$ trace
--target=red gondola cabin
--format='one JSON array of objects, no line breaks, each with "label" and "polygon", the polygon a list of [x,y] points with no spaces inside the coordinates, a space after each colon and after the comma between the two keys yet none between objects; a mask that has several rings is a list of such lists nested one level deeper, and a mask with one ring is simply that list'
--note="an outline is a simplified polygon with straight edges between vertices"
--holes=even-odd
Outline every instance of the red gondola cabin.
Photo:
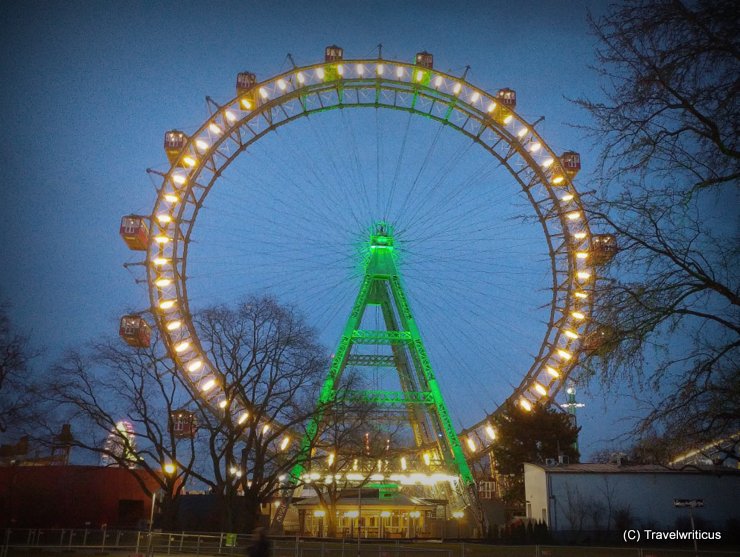
[{"label": "red gondola cabin", "polygon": [[416,54],[416,65],[422,67],[429,69],[433,69],[433,55],[428,52],[424,51]]},{"label": "red gondola cabin", "polygon": [[325,53],[325,62],[338,62],[343,60],[343,49],[336,45],[326,46]]},{"label": "red gondola cabin", "polygon": [[178,163],[180,155],[186,144],[188,138],[184,132],[177,130],[171,130],[164,133],[164,148],[169,161],[172,166]]},{"label": "red gondola cabin", "polygon": [[496,98],[498,103],[506,107],[511,110],[514,110],[516,106],[516,93],[514,90],[507,88],[503,88],[497,92]]},{"label": "red gondola cabin", "polygon": [[121,318],[119,333],[122,339],[131,346],[139,348],[145,348],[150,346],[151,338],[151,329],[148,323],[139,315],[126,315]]},{"label": "red gondola cabin", "polygon": [[617,244],[616,237],[611,234],[600,234],[592,236],[591,248],[590,252],[591,260],[595,265],[600,265],[608,263],[617,253],[619,249]]},{"label": "red gondola cabin", "polygon": [[129,249],[134,250],[145,251],[147,247],[149,235],[145,217],[133,214],[122,217],[119,232]]},{"label": "red gondola cabin", "polygon": [[560,158],[561,164],[563,169],[570,179],[574,178],[577,175],[581,168],[581,164],[580,157],[579,153],[571,151],[563,153]]},{"label": "red gondola cabin", "polygon": [[173,433],[176,438],[193,438],[196,431],[196,422],[194,413],[183,409],[172,412],[170,415]]}]

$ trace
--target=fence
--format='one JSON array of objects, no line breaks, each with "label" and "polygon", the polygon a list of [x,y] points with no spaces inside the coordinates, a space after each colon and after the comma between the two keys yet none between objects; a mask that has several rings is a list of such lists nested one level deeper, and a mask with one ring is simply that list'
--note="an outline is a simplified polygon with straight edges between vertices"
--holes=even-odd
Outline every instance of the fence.
[{"label": "fence", "polygon": [[[99,529],[9,529],[4,532],[0,549],[0,557],[26,557],[57,552],[81,555],[92,555],[96,553],[116,553],[123,557],[158,557],[166,555],[197,556],[244,556],[250,543],[250,536],[222,533],[171,533]],[[313,538],[274,538],[272,556],[277,557],[725,557],[740,555],[737,551],[707,550],[698,551],[662,548],[602,547],[547,546],[541,545],[506,546],[463,542],[425,542],[366,540],[320,540]]]}]

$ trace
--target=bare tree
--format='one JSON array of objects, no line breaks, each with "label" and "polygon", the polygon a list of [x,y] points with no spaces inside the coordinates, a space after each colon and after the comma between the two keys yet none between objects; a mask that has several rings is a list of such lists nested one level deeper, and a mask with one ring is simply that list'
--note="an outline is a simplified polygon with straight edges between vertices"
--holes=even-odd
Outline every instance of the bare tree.
[{"label": "bare tree", "polygon": [[[315,408],[319,386],[327,368],[326,352],[317,341],[316,334],[294,308],[282,306],[270,297],[250,297],[233,309],[218,307],[200,312],[193,318],[202,343],[214,365],[218,383],[224,386],[226,396],[223,408],[215,408],[197,397],[196,402],[201,428],[207,431],[207,444],[210,463],[210,478],[203,478],[224,501],[223,527],[234,527],[237,513],[243,517],[239,527],[250,530],[260,521],[262,503],[268,502],[281,488],[282,477],[287,476],[299,457],[296,447]],[[232,411],[233,401],[240,401],[246,406],[238,412]],[[241,507],[237,512],[234,503]]]},{"label": "bare tree", "polygon": [[29,421],[32,411],[35,407],[33,389],[29,388],[31,384],[31,371],[29,367],[29,362],[36,354],[31,348],[27,337],[15,331],[8,315],[8,309],[6,305],[0,303],[0,433],[5,433]]},{"label": "bare tree", "polygon": [[[88,350],[70,352],[53,370],[54,379],[49,387],[48,398],[58,407],[47,427],[52,429],[60,418],[73,423],[74,437],[72,446],[85,450],[112,464],[130,469],[146,494],[151,495],[145,477],[153,479],[158,488],[162,512],[161,523],[164,528],[173,528],[178,500],[187,480],[193,476],[196,453],[193,438],[182,438],[174,429],[172,414],[190,402],[191,396],[161,354],[161,346],[156,341],[151,348],[133,349],[118,339],[93,344]],[[133,424],[133,434],[118,425],[124,420]]]},{"label": "bare tree", "polygon": [[724,0],[701,0],[690,5],[677,0],[631,0],[615,5],[607,16],[591,23],[599,42],[597,54],[603,87],[601,99],[582,99],[577,102],[592,114],[592,131],[602,147],[599,167],[602,187],[591,218],[592,226],[617,236],[621,249],[599,283],[594,318],[603,328],[607,350],[601,350],[587,365],[610,385],[625,379],[636,381],[642,391],[654,392],[647,414],[636,429],[645,433],[657,427],[688,442],[721,438],[740,430],[740,309],[738,219],[738,179],[740,172],[738,142],[740,75],[740,45],[736,2]]}]

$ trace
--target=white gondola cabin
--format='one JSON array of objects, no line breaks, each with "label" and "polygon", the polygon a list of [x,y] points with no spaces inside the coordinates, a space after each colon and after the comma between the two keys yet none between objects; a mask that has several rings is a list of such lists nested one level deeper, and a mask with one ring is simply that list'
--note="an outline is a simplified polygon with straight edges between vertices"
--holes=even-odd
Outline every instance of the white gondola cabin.
[{"label": "white gondola cabin", "polygon": [[146,217],[132,214],[122,217],[120,226],[119,233],[130,250],[145,251],[147,248],[149,234],[146,222]]},{"label": "white gondola cabin", "polygon": [[120,337],[131,346],[138,348],[145,348],[150,346],[151,338],[151,329],[148,323],[139,315],[126,315],[121,318],[119,332]]},{"label": "white gondola cabin", "polygon": [[164,149],[171,165],[174,165],[183,166],[179,161],[180,156],[187,142],[188,138],[184,132],[177,130],[171,130],[164,133]]}]

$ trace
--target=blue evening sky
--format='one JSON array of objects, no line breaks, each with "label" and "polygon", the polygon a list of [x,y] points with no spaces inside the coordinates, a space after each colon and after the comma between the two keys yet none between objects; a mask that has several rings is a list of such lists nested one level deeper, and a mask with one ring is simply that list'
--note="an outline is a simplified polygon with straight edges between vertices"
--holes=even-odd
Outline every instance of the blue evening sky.
[{"label": "blue evening sky", "polygon": [[[422,49],[435,54],[435,67],[460,75],[469,64],[468,80],[490,92],[509,86],[518,92],[518,112],[529,121],[545,116],[538,129],[557,153],[570,149],[581,152],[584,166],[576,187],[587,192],[595,156],[589,140],[569,124],[584,123],[586,117],[565,97],[598,96],[598,86],[588,65],[593,63],[594,39],[587,34],[587,11],[603,14],[605,3],[581,1],[519,2],[200,2],[6,2],[0,8],[0,55],[2,59],[2,176],[0,192],[0,298],[10,302],[12,320],[46,350],[38,365],[46,365],[68,348],[116,330],[118,316],[127,309],[142,310],[148,305],[146,291],[121,264],[137,260],[118,237],[119,218],[128,213],[150,214],[156,189],[145,168],[166,169],[161,137],[167,129],[195,130],[207,117],[206,94],[221,102],[233,98],[236,72],[248,70],[263,78],[288,69],[287,52],[301,65],[321,61],[326,44],[343,45],[346,58],[374,57],[381,42],[385,58],[409,61]],[[311,129],[305,123],[254,150],[254,163],[240,161],[203,214],[201,247],[193,247],[193,303],[231,302],[249,291],[269,291],[299,305],[331,350],[356,285],[335,273],[337,290],[313,297],[313,304],[298,294],[305,280],[319,284],[322,275],[300,276],[282,290],[271,283],[272,277],[315,272],[290,258],[281,262],[269,248],[263,263],[253,260],[245,235],[272,245],[288,244],[296,231],[284,223],[295,218],[296,207],[276,210],[292,196],[282,189],[279,168],[293,176],[294,187],[305,185],[312,207],[327,201],[334,176],[322,181],[321,170],[334,163],[310,137],[316,133],[333,145],[352,139],[362,164],[382,133],[388,153],[398,150],[405,125],[412,136],[408,166],[423,160],[436,128],[392,114],[370,124],[374,117],[333,115]],[[431,354],[443,369],[462,351],[459,375],[438,373],[457,423],[469,424],[494,407],[518,379],[518,358],[528,358],[541,331],[539,282],[519,290],[531,290],[520,304],[515,293],[522,277],[536,277],[543,269],[540,247],[529,253],[528,224],[512,222],[523,210],[513,189],[511,195],[482,193],[479,201],[499,206],[511,198],[511,207],[476,216],[482,221],[503,220],[485,231],[501,249],[518,238],[521,263],[508,268],[501,257],[493,269],[479,257],[482,244],[470,246],[471,272],[450,300],[436,298],[435,290],[412,286],[424,282],[424,261],[440,251],[409,252],[407,286]],[[582,449],[586,456],[626,429],[631,405],[607,397],[595,383],[582,397],[587,406],[581,413]],[[476,187],[486,176],[482,155],[467,152],[449,179]],[[353,234],[330,236],[345,265],[361,232],[340,208],[330,204]],[[440,198],[419,209],[430,223],[437,217],[452,232],[468,212],[450,213]],[[475,297],[476,277],[499,280],[497,310],[481,306],[490,296]],[[220,257],[219,244],[209,230],[238,248],[221,269],[205,256]],[[461,140],[444,131],[438,160],[455,153]],[[439,292],[456,291],[449,285],[460,277],[441,270]],[[259,265],[276,271],[246,277],[254,286],[246,286],[241,271]],[[480,337],[462,331],[448,336],[446,326],[459,330],[485,322]],[[228,191],[250,180],[262,186],[248,195]],[[488,355],[487,339],[502,335],[502,350]],[[448,252],[448,263],[456,266],[455,251]],[[495,361],[501,365],[500,374],[490,374]]]}]

